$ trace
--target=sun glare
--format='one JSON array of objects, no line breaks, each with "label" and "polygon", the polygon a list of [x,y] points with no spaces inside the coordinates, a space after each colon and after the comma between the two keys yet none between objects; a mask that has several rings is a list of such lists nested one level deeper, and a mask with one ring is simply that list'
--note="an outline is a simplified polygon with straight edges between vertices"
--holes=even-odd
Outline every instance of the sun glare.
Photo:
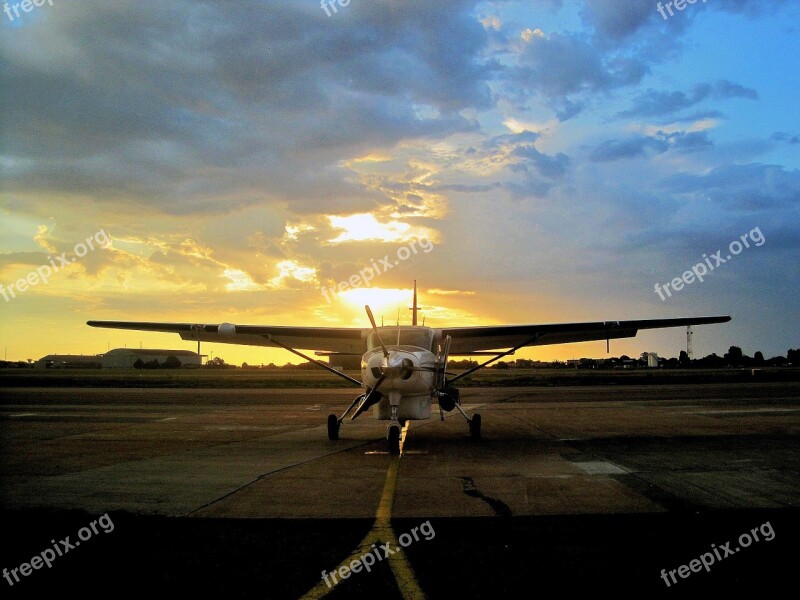
[{"label": "sun glare", "polygon": [[374,215],[367,213],[362,213],[346,216],[329,215],[328,219],[332,227],[343,231],[329,243],[339,243],[353,241],[378,240],[388,242],[408,240],[411,225],[396,221],[382,223],[377,220]]},{"label": "sun glare", "polygon": [[388,321],[395,322],[399,308],[401,312],[401,321],[408,318],[409,311],[406,310],[411,305],[413,292],[408,289],[387,289],[370,287],[351,289],[340,293],[339,296],[345,301],[362,311],[365,305],[369,305],[379,323],[381,313]]},{"label": "sun glare", "polygon": [[229,268],[224,270],[223,276],[231,280],[231,281],[225,285],[227,291],[255,291],[261,289],[261,286],[254,282],[246,272],[238,269]]}]

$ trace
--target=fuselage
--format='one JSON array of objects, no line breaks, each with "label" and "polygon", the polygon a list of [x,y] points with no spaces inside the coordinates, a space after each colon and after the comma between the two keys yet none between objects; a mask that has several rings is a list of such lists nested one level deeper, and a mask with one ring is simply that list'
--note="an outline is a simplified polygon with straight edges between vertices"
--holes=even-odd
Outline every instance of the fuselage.
[{"label": "fuselage", "polygon": [[362,383],[367,391],[374,388],[382,376],[383,380],[379,388],[383,398],[375,405],[375,417],[385,420],[390,419],[392,405],[397,405],[399,419],[428,419],[431,413],[431,397],[436,381],[435,331],[429,327],[411,326],[377,328],[380,338],[390,356],[385,356],[379,341],[374,332],[370,332],[367,338],[367,350],[361,359]]}]

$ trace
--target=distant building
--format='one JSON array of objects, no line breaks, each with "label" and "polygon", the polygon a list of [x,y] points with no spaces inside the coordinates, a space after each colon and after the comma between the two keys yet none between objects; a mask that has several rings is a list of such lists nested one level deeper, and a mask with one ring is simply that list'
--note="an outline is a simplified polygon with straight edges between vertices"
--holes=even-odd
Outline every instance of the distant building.
[{"label": "distant building", "polygon": [[38,369],[81,368],[101,368],[102,364],[102,355],[64,355],[52,354],[41,358],[34,362],[33,366]]},{"label": "distant building", "polygon": [[356,371],[361,369],[361,356],[338,355],[334,354],[329,356],[329,364],[334,368],[338,368],[342,370],[352,370]]},{"label": "distant building", "polygon": [[659,358],[657,354],[652,352],[646,353],[647,359],[647,368],[659,368]]},{"label": "distant building", "polygon": [[187,350],[141,349],[118,348],[109,351],[102,355],[102,368],[113,369],[133,369],[138,360],[145,364],[155,360],[162,366],[170,356],[178,359],[182,366],[188,366],[199,367],[202,362],[202,355]]}]

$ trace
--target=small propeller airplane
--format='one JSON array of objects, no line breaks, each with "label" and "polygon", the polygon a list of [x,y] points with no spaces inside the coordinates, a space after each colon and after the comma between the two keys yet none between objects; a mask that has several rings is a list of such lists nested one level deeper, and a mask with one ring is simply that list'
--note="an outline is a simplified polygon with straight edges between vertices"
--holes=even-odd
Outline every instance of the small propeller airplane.
[{"label": "small propeller airplane", "polygon": [[[354,328],[307,327],[218,324],[163,323],[106,321],[88,321],[87,325],[94,327],[177,333],[185,340],[260,346],[280,347],[364,389],[341,416],[328,415],[327,432],[330,440],[337,440],[342,423],[355,407],[351,421],[373,406],[376,419],[390,421],[387,430],[388,451],[393,454],[399,453],[401,428],[407,420],[430,419],[433,400],[437,400],[440,419],[444,420],[444,412],[459,411],[467,421],[472,439],[481,437],[481,418],[479,414],[467,415],[460,405],[459,391],[453,383],[524,347],[601,340],[615,339],[635,337],[639,330],[730,322],[730,316],[571,323],[432,328],[418,325],[417,285],[413,287],[412,326],[377,326],[370,307],[364,306],[372,329]],[[318,356],[361,356],[361,381],[301,352],[297,348],[315,351]],[[493,357],[459,374],[447,373],[446,366],[450,356],[482,356]]]}]

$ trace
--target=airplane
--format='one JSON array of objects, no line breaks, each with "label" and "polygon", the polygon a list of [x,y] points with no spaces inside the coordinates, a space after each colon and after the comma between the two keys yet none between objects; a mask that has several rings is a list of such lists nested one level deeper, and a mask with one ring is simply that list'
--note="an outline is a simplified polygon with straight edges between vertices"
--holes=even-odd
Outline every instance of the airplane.
[{"label": "airplane", "polygon": [[[418,324],[417,286],[415,280],[413,294],[412,325],[377,326],[370,307],[365,306],[371,328],[308,327],[220,324],[163,323],[108,321],[87,321],[93,327],[177,333],[185,340],[273,347],[280,347],[364,389],[341,415],[329,414],[327,422],[328,439],[338,441],[341,425],[353,409],[352,421],[373,406],[376,419],[390,421],[387,430],[388,452],[394,455],[400,453],[400,433],[407,420],[425,420],[431,417],[433,399],[437,401],[440,419],[444,420],[444,413],[458,410],[467,422],[471,437],[476,440],[481,438],[481,415],[473,414],[471,418],[462,409],[458,389],[453,385],[459,380],[524,347],[601,340],[615,339],[635,337],[639,330],[730,322],[730,316],[613,321],[555,324],[535,324],[433,328]],[[317,356],[361,356],[361,381],[301,352],[297,348],[316,351]],[[456,375],[445,370],[450,356],[488,356],[492,358]]]}]

